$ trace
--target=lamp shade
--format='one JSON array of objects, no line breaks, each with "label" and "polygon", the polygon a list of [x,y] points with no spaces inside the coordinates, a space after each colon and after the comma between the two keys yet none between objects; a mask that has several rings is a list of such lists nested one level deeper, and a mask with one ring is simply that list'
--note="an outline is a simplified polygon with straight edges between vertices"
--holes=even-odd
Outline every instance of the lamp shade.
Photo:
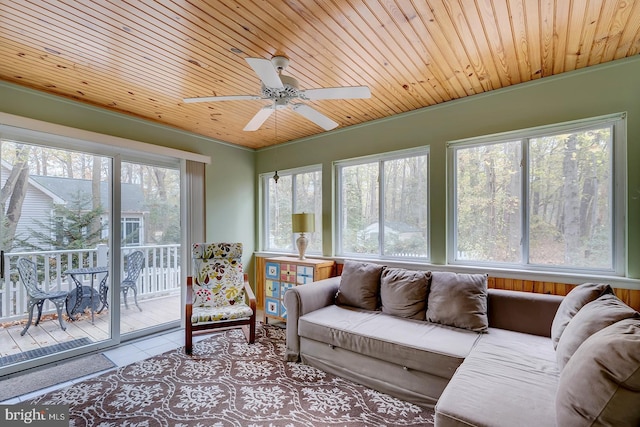
[{"label": "lamp shade", "polygon": [[315,232],[315,215],[312,213],[300,213],[298,214],[292,214],[292,231],[295,233]]}]

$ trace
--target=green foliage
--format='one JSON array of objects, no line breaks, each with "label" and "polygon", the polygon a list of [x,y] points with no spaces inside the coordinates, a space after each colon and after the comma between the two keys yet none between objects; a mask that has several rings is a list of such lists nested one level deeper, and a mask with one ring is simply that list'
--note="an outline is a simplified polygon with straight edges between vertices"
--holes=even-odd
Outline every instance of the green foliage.
[{"label": "green foliage", "polygon": [[102,238],[102,228],[92,231],[91,226],[95,219],[99,219],[104,213],[102,206],[91,210],[91,198],[79,193],[66,205],[55,205],[53,218],[47,222],[36,219],[32,220],[44,231],[38,231],[29,227],[29,236],[25,238],[17,238],[16,240],[19,246],[33,251],[66,250],[93,248],[100,243],[107,243],[107,240]]},{"label": "green foliage", "polygon": [[[535,138],[460,148],[456,150],[456,200],[457,254],[459,259],[595,268],[610,268],[612,261],[612,209],[611,205],[612,185],[612,149],[611,128],[607,126],[565,134],[558,134]],[[524,175],[520,165],[523,148],[528,148],[528,225],[529,259],[523,260],[521,250],[522,230],[522,180]]]}]

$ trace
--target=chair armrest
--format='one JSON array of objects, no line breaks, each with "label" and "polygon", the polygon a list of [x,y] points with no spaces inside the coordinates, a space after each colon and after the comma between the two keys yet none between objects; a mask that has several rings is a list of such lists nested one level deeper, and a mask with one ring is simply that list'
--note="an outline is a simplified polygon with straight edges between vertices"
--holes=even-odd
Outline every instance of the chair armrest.
[{"label": "chair armrest", "polygon": [[191,324],[191,318],[193,310],[193,289],[192,291],[193,278],[190,276],[187,277],[186,294],[185,319],[185,323]]},{"label": "chair armrest", "polygon": [[285,359],[288,361],[299,361],[300,343],[298,333],[298,319],[305,314],[319,309],[334,303],[334,299],[340,283],[340,276],[338,276],[303,285],[297,286],[290,289],[285,293],[284,300],[287,311],[286,334],[286,341],[287,345]]},{"label": "chair armrest", "polygon": [[557,295],[552,295],[509,290],[489,289],[488,294],[488,318],[490,327],[510,330],[535,335],[550,337],[553,320],[558,309],[564,297]]},{"label": "chair armrest", "polygon": [[254,316],[256,315],[257,303],[255,295],[252,289],[248,280],[248,275],[244,273],[244,285],[245,295],[249,302],[249,304],[248,304],[252,310],[254,314]]}]

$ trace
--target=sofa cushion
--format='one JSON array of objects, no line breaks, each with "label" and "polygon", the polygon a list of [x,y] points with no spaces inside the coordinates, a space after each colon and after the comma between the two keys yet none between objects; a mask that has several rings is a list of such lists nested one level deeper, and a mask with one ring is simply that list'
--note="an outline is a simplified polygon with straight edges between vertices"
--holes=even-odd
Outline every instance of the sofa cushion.
[{"label": "sofa cushion", "polygon": [[480,335],[471,331],[387,315],[379,311],[366,311],[350,307],[331,305],[306,314],[299,319],[298,332],[300,336],[386,361],[441,377],[449,379],[471,350]]},{"label": "sofa cushion", "polygon": [[425,320],[427,301],[427,295],[431,273],[427,271],[422,271],[408,270],[400,268],[385,268],[381,276],[381,287],[380,291],[381,305],[382,312],[391,315],[419,320]]},{"label": "sofa cushion", "polygon": [[426,316],[429,321],[479,332],[486,331],[488,327],[487,304],[488,287],[486,274],[459,274],[448,272],[432,272],[430,290],[429,290]]},{"label": "sofa cushion", "polygon": [[600,425],[623,426],[640,426],[640,319],[626,319],[613,324],[599,331],[587,339],[575,352],[560,375],[556,400],[556,417],[558,426],[589,426]]},{"label": "sofa cushion", "polygon": [[640,316],[637,312],[625,304],[614,295],[607,294],[587,304],[579,310],[577,314],[573,317],[565,329],[561,336],[556,349],[557,360],[559,369],[562,370],[574,353],[583,342],[592,335],[602,329],[612,324],[624,319]]},{"label": "sofa cushion", "polygon": [[350,306],[360,308],[367,310],[376,310],[379,306],[379,297],[380,279],[384,266],[372,263],[360,262],[348,260],[344,264],[339,289],[336,295],[335,300],[336,304]]},{"label": "sofa cushion", "polygon": [[436,406],[435,424],[440,427],[465,426],[528,427],[555,426],[555,395],[559,374],[556,366],[554,350],[550,338],[493,328],[489,328],[459,368],[443,392]]},{"label": "sofa cushion", "polygon": [[560,305],[552,323],[551,336],[554,348],[557,348],[558,343],[563,332],[570,321],[583,306],[605,294],[613,294],[613,290],[610,285],[602,283],[585,283],[574,288],[568,293]]}]

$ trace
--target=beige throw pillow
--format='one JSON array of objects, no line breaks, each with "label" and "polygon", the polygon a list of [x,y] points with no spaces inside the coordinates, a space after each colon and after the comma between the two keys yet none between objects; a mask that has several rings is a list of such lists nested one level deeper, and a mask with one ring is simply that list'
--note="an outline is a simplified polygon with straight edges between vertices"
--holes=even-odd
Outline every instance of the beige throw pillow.
[{"label": "beige throw pillow", "polygon": [[487,305],[488,286],[486,274],[459,274],[447,272],[432,272],[431,284],[429,292],[426,317],[428,321],[471,330],[484,333],[488,328]]},{"label": "beige throw pillow", "polygon": [[587,304],[579,310],[577,314],[573,317],[565,329],[558,343],[556,354],[559,369],[562,370],[575,352],[585,340],[595,333],[614,323],[627,318],[640,317],[640,314],[625,304],[614,295],[607,294]]},{"label": "beige throw pillow", "polygon": [[556,397],[556,425],[565,427],[584,426],[640,426],[640,319],[626,319],[613,324],[599,331],[586,340],[575,352],[560,375]]},{"label": "beige throw pillow", "polygon": [[613,294],[613,290],[609,284],[599,283],[585,283],[574,288],[566,295],[560,305],[552,323],[551,332],[551,336],[554,349],[556,349],[561,336],[569,322],[584,305],[596,299],[605,294]]},{"label": "beige throw pillow", "polygon": [[381,277],[381,289],[380,291],[382,312],[391,315],[419,320],[425,320],[425,316],[427,303],[427,295],[431,273],[428,271],[415,271],[398,268],[385,268]]},{"label": "beige throw pillow", "polygon": [[377,264],[347,260],[344,264],[339,289],[334,300],[339,305],[345,305],[370,310],[376,310],[379,306],[379,299],[380,279],[384,266]]}]

